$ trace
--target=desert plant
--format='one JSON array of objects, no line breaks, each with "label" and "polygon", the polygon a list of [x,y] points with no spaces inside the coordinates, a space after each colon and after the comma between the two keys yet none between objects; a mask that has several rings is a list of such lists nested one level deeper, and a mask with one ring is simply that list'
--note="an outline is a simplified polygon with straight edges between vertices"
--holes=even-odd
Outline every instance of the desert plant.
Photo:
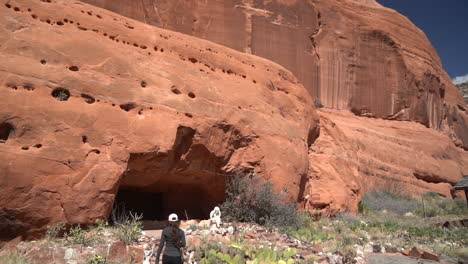
[{"label": "desert plant", "polygon": [[342,263],[355,263],[355,260],[354,260],[356,257],[357,256],[356,251],[352,246],[348,245],[349,246],[340,247],[337,249],[335,253],[343,257]]},{"label": "desert plant", "polygon": [[111,223],[114,224],[123,224],[127,223],[130,219],[130,216],[128,211],[126,210],[125,203],[121,202],[115,202],[112,208],[111,215]]},{"label": "desert plant", "polygon": [[89,240],[87,237],[87,235],[84,229],[81,228],[80,224],[77,224],[79,225],[70,228],[70,229],[65,235],[66,240],[71,244],[77,244],[84,245],[88,245],[89,241]]},{"label": "desert plant", "polygon": [[144,215],[135,213],[129,212],[129,219],[124,223],[118,223],[115,225],[116,229],[116,235],[120,241],[121,241],[127,244],[130,244],[136,241],[137,241],[141,234],[143,225],[141,221]]},{"label": "desert plant", "polygon": [[428,217],[442,216],[447,215],[468,215],[468,209],[465,201],[461,200],[455,200],[444,197],[436,193],[430,192],[427,193],[421,198],[420,205],[416,211],[417,214],[422,216],[424,215]]},{"label": "desert plant", "polygon": [[364,215],[368,215],[371,210],[370,209],[368,205],[363,202],[362,202],[358,204],[358,211],[359,213]]},{"label": "desert plant", "polygon": [[89,264],[107,264],[108,262],[107,263],[107,258],[97,254],[95,254],[95,255],[89,258],[88,259],[86,263]]},{"label": "desert plant", "polygon": [[272,182],[261,182],[258,177],[249,178],[244,176],[233,176],[228,183],[226,191],[227,197],[226,201],[220,206],[229,221],[252,222],[270,227],[284,228],[289,227],[299,226],[300,222],[300,217],[294,204],[286,202],[284,198],[279,194],[274,192]]},{"label": "desert plant", "polygon": [[[419,202],[413,198],[387,192],[373,192],[371,193],[366,193],[363,198],[362,203],[366,205],[367,209],[374,211],[381,211],[385,210],[399,215],[403,215],[409,212],[415,212],[419,206]],[[364,210],[366,208],[361,208]]]},{"label": "desert plant", "polygon": [[63,231],[65,227],[65,224],[61,223],[57,223],[53,225],[48,227],[48,228],[45,235],[46,236],[46,240],[50,241],[55,239],[59,237]]}]

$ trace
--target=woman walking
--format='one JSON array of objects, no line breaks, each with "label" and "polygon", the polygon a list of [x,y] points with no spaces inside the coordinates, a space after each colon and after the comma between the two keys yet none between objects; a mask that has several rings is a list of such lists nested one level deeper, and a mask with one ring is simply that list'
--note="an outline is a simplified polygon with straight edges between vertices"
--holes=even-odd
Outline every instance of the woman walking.
[{"label": "woman walking", "polygon": [[179,223],[177,214],[171,214],[168,219],[169,221],[169,226],[164,229],[161,235],[161,238],[156,257],[156,264],[159,264],[160,255],[165,244],[165,248],[163,256],[163,264],[183,264],[183,259],[182,248],[186,246],[185,236],[184,232],[179,227]]}]

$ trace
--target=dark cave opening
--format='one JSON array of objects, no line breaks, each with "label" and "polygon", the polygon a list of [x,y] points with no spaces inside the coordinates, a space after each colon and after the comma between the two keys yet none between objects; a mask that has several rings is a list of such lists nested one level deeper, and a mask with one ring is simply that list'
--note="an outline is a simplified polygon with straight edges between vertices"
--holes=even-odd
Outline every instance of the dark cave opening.
[{"label": "dark cave opening", "polygon": [[115,205],[124,206],[126,211],[130,211],[134,213],[143,214],[143,221],[158,221],[167,220],[168,214],[175,213],[178,215],[180,220],[199,219],[208,219],[210,211],[225,200],[220,190],[213,190],[209,191],[204,187],[193,185],[175,184],[171,186],[167,185],[162,189],[158,188],[154,189],[146,188],[123,187],[118,192],[114,203]]},{"label": "dark cave opening", "polygon": [[0,142],[6,142],[9,138],[11,134],[14,129],[14,127],[9,123],[5,122],[0,124]]},{"label": "dark cave opening", "polygon": [[209,219],[209,213],[215,207],[225,201],[226,177],[221,168],[225,165],[225,158],[216,156],[203,145],[194,142],[196,131],[188,127],[182,127],[178,128],[173,148],[167,151],[158,152],[131,153],[126,170],[122,176],[119,189],[114,202],[114,207],[123,204],[126,210],[141,214],[143,214],[143,221],[157,221],[166,220],[169,214],[176,213],[181,220],[194,219]]}]

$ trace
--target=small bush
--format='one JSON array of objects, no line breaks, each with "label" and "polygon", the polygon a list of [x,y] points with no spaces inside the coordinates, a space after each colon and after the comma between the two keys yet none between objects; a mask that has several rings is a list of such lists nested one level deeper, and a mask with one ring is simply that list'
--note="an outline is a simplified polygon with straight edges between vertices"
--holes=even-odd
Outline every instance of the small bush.
[{"label": "small bush", "polygon": [[130,216],[126,208],[124,203],[114,203],[111,214],[111,223],[114,224],[123,224],[127,223],[130,219]]},{"label": "small bush", "polygon": [[252,222],[270,227],[286,228],[287,227],[299,227],[301,218],[297,212],[296,204],[286,202],[282,196],[274,192],[272,182],[261,183],[257,176],[252,179],[242,176],[233,176],[228,183],[226,191],[227,197],[226,201],[220,206],[227,219],[231,221],[248,222]]},{"label": "small bush", "polygon": [[105,257],[95,254],[95,255],[89,258],[86,263],[89,264],[106,264],[108,263],[106,257]]},{"label": "small bush", "polygon": [[65,224],[61,223],[57,223],[53,225],[48,227],[48,228],[45,235],[47,240],[51,241],[59,237],[62,233],[65,227]]},{"label": "small bush", "polygon": [[355,263],[355,260],[354,260],[357,256],[356,250],[351,246],[349,245],[346,246],[338,248],[335,253],[343,257],[342,263]]},{"label": "small bush", "polygon": [[[468,215],[468,209],[466,205],[466,201],[460,200],[454,200],[447,198],[443,197],[436,193],[427,193],[422,197],[419,208],[416,211],[417,214],[423,216],[425,211],[426,217],[431,217],[449,215]],[[422,204],[422,200],[424,200],[424,207]]]},{"label": "small bush", "polygon": [[409,212],[415,212],[419,205],[418,201],[412,198],[386,192],[375,192],[371,193],[366,193],[363,198],[362,203],[365,204],[368,209],[375,211],[379,211],[386,210],[395,213],[399,215],[403,215]]},{"label": "small bush", "polygon": [[116,234],[119,240],[127,244],[130,244],[136,241],[137,241],[141,234],[143,225],[141,221],[142,217],[143,219],[143,214],[137,215],[139,214],[130,212],[128,220],[124,223],[117,223],[116,226]]},{"label": "small bush", "polygon": [[84,229],[82,229],[80,225],[78,225],[73,227],[66,233],[65,237],[67,241],[71,244],[89,245],[89,240],[87,237],[87,235]]},{"label": "small bush", "polygon": [[365,215],[369,214],[370,210],[371,211],[369,207],[363,202],[362,202],[358,204],[358,212],[361,214]]}]

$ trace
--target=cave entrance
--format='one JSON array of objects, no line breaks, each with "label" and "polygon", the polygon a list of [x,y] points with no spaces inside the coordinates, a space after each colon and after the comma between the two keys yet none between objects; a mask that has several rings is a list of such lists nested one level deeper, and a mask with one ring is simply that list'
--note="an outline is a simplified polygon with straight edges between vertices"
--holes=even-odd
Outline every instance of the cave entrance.
[{"label": "cave entrance", "polygon": [[144,221],[157,221],[166,220],[169,214],[176,213],[180,220],[195,219],[209,219],[209,213],[216,206],[225,201],[226,177],[221,168],[227,163],[226,157],[219,157],[212,153],[202,144],[197,144],[194,139],[196,131],[187,127],[179,127],[177,133],[173,148],[166,152],[131,153],[126,171],[122,176],[119,189],[117,193],[114,205],[124,204],[127,211],[142,213]]},{"label": "cave entrance", "polygon": [[167,220],[168,214],[175,213],[178,215],[180,220],[195,219],[208,219],[210,211],[216,206],[223,202],[225,198],[223,186],[216,186],[212,185],[210,190],[202,185],[186,184],[188,185],[178,184],[168,185],[162,182],[159,186],[164,188],[154,188],[121,187],[118,192],[113,206],[119,206],[124,208],[125,210],[140,214],[143,214],[143,221],[160,221]]}]

